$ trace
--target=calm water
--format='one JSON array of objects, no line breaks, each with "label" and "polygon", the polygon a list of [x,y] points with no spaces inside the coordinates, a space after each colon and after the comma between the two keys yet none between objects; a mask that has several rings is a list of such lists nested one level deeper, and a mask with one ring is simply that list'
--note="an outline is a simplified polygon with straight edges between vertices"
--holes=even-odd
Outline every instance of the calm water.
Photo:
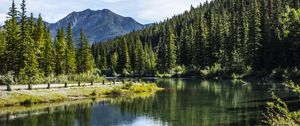
[{"label": "calm water", "polygon": [[[262,113],[265,107],[265,103],[271,96],[269,90],[271,88],[276,90],[276,94],[290,101],[294,101],[300,98],[284,87],[277,84],[271,83],[247,82],[243,81],[208,81],[193,79],[164,79],[162,80],[156,80],[159,84],[159,86],[166,88],[166,91],[159,92],[155,95],[147,98],[132,99],[130,100],[114,100],[103,102],[83,103],[67,106],[60,106],[51,108],[47,108],[42,110],[33,112],[29,111],[17,118],[11,118],[11,114],[1,115],[0,126],[16,126],[20,125],[29,126],[157,126],[169,126],[197,126],[206,125],[210,126],[223,125],[261,125]],[[290,102],[292,106],[299,106],[299,103]]]}]

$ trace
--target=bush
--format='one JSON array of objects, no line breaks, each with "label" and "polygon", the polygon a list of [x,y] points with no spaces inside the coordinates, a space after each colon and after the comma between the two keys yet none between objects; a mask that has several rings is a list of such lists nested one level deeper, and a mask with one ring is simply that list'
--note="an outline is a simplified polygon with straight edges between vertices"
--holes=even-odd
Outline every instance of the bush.
[{"label": "bush", "polygon": [[216,63],[215,65],[214,63],[214,65],[210,67],[206,67],[204,70],[200,70],[202,77],[208,78],[217,77],[221,76],[223,71],[221,67],[221,65]]},{"label": "bush", "polygon": [[179,66],[177,66],[171,70],[174,71],[177,76],[179,76],[183,74],[183,72],[184,74],[186,70],[184,66],[177,65]]},{"label": "bush", "polygon": [[169,78],[173,76],[172,74],[166,73],[162,73],[156,72],[155,76],[157,77],[164,78]]},{"label": "bush", "polygon": [[134,83],[131,82],[127,83],[123,86],[122,85],[122,89],[129,89],[133,84]]},{"label": "bush", "polygon": [[122,91],[121,88],[117,87],[114,87],[108,95],[114,96],[118,96],[122,95]]},{"label": "bush", "polygon": [[4,75],[0,75],[0,84],[9,85],[17,83],[16,82],[14,76],[14,72],[11,71],[9,72],[8,73]]}]

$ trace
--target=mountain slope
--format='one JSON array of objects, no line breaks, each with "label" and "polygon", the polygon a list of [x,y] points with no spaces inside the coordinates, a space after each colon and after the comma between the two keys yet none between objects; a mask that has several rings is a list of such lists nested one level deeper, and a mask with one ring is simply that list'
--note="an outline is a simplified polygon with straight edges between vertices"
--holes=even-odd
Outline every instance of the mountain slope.
[{"label": "mountain slope", "polygon": [[88,36],[90,42],[97,42],[114,38],[114,37],[126,34],[132,31],[142,29],[144,26],[133,19],[129,17],[124,17],[117,14],[107,9],[100,10],[94,11],[95,10],[86,9],[86,10],[79,12],[73,12],[68,15],[64,18],[53,24],[50,24],[49,26],[51,30],[51,35],[56,35],[57,29],[62,27],[67,28],[69,21],[71,24],[73,29],[75,42],[79,39],[80,33],[81,28],[85,31]]}]

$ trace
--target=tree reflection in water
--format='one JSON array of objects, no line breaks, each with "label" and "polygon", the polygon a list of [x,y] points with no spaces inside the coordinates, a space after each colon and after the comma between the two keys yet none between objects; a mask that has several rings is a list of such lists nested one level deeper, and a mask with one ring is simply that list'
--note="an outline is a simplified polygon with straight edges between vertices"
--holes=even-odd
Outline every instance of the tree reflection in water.
[{"label": "tree reflection in water", "polygon": [[[27,115],[23,117],[8,120],[2,119],[0,126],[13,126],[17,125],[32,126],[51,126],[55,125],[72,126],[88,126],[93,125],[102,126],[119,125],[123,126],[132,125],[171,125],[176,126],[221,125],[256,125],[261,124],[262,115],[261,114],[264,108],[266,100],[270,98],[269,88],[275,87],[271,85],[259,85],[257,81],[249,82],[238,80],[233,81],[227,80],[210,80],[188,79],[158,79],[156,82],[167,90],[159,92],[154,95],[144,98],[126,99],[122,98],[118,99],[114,99],[104,102],[95,102],[83,103],[72,105],[44,109],[44,113],[38,114],[33,114],[34,112],[29,111]],[[276,86],[279,95],[294,95],[287,92],[283,86]]]}]

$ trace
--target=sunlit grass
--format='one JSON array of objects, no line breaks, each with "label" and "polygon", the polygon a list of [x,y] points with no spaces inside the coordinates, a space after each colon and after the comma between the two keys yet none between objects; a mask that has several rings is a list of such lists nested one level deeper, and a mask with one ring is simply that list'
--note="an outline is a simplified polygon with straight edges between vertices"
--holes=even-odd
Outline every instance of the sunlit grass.
[{"label": "sunlit grass", "polygon": [[151,95],[155,93],[156,91],[161,90],[163,89],[158,87],[155,83],[125,83],[127,84],[119,85],[108,85],[105,87],[99,87],[95,86],[89,87],[77,87],[67,88],[55,89],[51,89],[29,90],[31,91],[25,90],[19,91],[5,92],[3,96],[0,97],[0,107],[14,106],[25,105],[29,105],[43,103],[48,103],[64,101],[83,99],[88,98],[111,97],[124,97],[128,98],[141,97],[146,97],[147,95]]}]

